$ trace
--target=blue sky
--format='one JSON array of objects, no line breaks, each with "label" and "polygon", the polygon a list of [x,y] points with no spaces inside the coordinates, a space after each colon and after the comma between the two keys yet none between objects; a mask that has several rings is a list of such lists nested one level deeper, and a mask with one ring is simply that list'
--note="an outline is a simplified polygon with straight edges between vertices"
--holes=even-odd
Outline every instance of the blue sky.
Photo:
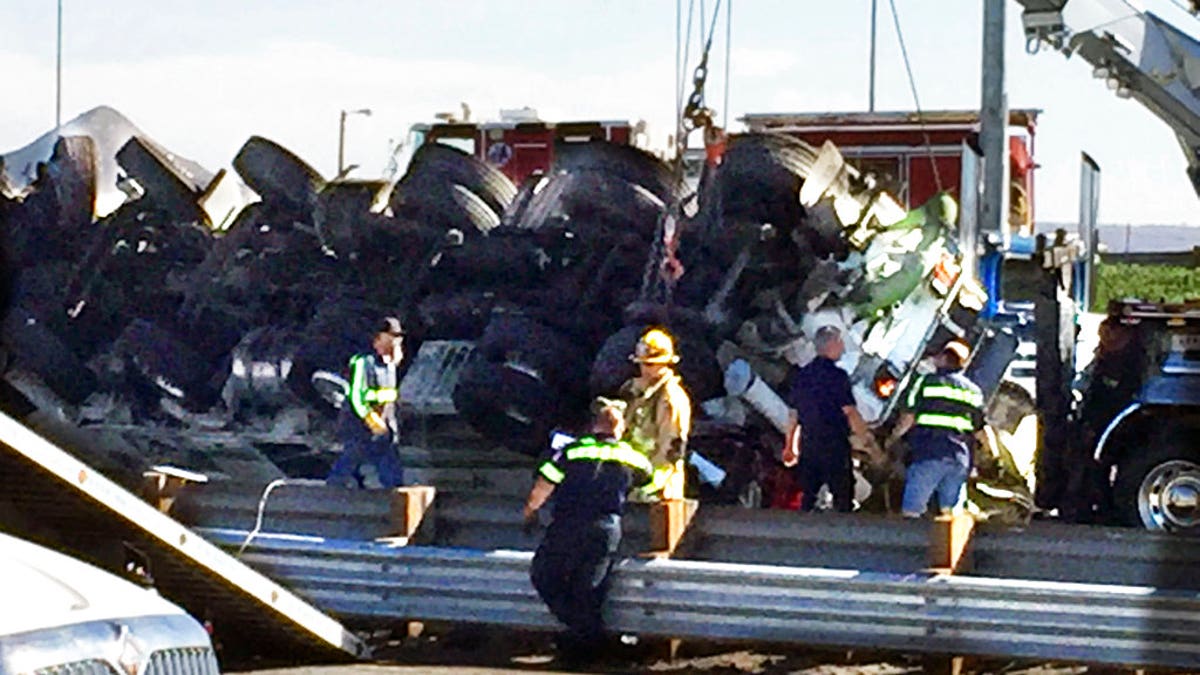
[{"label": "blue sky", "polygon": [[[213,169],[227,165],[248,135],[260,134],[284,144],[327,175],[335,169],[338,110],[369,107],[375,114],[349,120],[346,161],[362,165],[361,175],[379,174],[386,163],[389,139],[402,139],[409,125],[467,101],[478,117],[495,117],[500,107],[533,106],[547,119],[645,118],[659,145],[673,128],[676,3],[671,0],[505,0],[407,1],[211,0],[205,3],[64,0],[64,120],[102,103],[113,106],[166,146]],[[1103,167],[1101,219],[1111,223],[1200,224],[1197,198],[1184,175],[1185,163],[1169,129],[1135,102],[1116,99],[1083,61],[1048,52],[1025,55],[1018,3],[1008,3],[1008,85],[1010,106],[1044,109],[1037,137],[1039,220],[1074,221],[1078,208],[1078,152],[1088,150]],[[858,110],[866,108],[870,0],[734,0],[729,108],[735,117],[747,112]],[[923,109],[978,107],[982,0],[896,0]],[[0,153],[19,148],[54,125],[54,0],[0,0],[0,70],[6,82],[0,105]],[[912,109],[913,104],[886,0],[880,0],[877,109]],[[709,102],[720,106],[724,96],[725,31],[723,10],[710,74]],[[1145,0],[1144,4],[1195,35],[1200,24],[1166,0]],[[704,0],[709,14],[716,0]]]}]

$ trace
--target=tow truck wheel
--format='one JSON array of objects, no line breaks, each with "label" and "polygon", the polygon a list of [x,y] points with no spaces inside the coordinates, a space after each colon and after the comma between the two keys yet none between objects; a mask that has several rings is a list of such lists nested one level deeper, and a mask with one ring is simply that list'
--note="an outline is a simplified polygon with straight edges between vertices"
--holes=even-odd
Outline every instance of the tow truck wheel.
[{"label": "tow truck wheel", "polygon": [[1119,465],[1114,495],[1118,511],[1126,524],[1144,527],[1151,530],[1200,534],[1200,455],[1184,449],[1181,445],[1163,445],[1163,450],[1157,453],[1132,459]]}]

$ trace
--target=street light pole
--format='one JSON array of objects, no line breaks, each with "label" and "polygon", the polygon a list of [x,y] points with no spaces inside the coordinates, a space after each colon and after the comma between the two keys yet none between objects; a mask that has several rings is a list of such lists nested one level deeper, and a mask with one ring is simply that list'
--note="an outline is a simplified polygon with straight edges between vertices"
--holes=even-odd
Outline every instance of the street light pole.
[{"label": "street light pole", "polygon": [[56,97],[55,130],[61,128],[61,95],[62,89],[61,85],[62,75],[62,0],[58,0],[57,5],[57,27],[56,50]]},{"label": "street light pole", "polygon": [[340,110],[337,164],[337,177],[341,178],[345,170],[344,161],[345,128],[347,115],[360,114],[366,116],[371,116],[371,110],[366,108],[350,111],[344,110]]},{"label": "street light pole", "polygon": [[870,42],[869,73],[869,97],[868,108],[870,112],[875,112],[876,74],[876,52],[877,20],[877,0],[871,0],[871,19]]}]

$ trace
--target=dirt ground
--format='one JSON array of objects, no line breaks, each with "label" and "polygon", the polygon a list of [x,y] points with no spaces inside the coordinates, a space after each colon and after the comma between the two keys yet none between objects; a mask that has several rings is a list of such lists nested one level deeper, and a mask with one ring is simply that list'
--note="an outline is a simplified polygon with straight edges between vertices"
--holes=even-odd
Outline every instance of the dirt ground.
[{"label": "dirt ground", "polygon": [[[589,673],[687,675],[781,674],[800,675],[898,675],[908,673],[937,672],[949,664],[946,659],[926,660],[923,656],[863,651],[835,651],[792,648],[751,648],[735,645],[680,644],[674,658],[669,658],[669,645],[663,641],[623,648],[620,655],[596,663],[566,664],[556,659],[551,636],[509,632],[461,631],[400,640],[378,639],[375,649],[376,663],[369,664],[276,668],[255,664],[240,664],[227,671],[265,675],[395,675],[424,673],[466,675]],[[990,659],[967,659],[962,673],[1003,673],[1015,675],[1068,675],[1102,672],[1077,665],[1018,662]]]}]

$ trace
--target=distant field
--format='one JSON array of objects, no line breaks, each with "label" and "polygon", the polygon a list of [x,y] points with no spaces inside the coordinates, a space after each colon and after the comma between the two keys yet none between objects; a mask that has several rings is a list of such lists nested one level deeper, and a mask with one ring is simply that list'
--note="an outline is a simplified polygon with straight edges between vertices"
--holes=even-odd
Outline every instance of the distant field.
[{"label": "distant field", "polygon": [[1189,298],[1200,299],[1200,269],[1190,267],[1105,263],[1097,266],[1096,294],[1092,311],[1103,311],[1110,299],[1135,298],[1151,301],[1179,302]]}]

